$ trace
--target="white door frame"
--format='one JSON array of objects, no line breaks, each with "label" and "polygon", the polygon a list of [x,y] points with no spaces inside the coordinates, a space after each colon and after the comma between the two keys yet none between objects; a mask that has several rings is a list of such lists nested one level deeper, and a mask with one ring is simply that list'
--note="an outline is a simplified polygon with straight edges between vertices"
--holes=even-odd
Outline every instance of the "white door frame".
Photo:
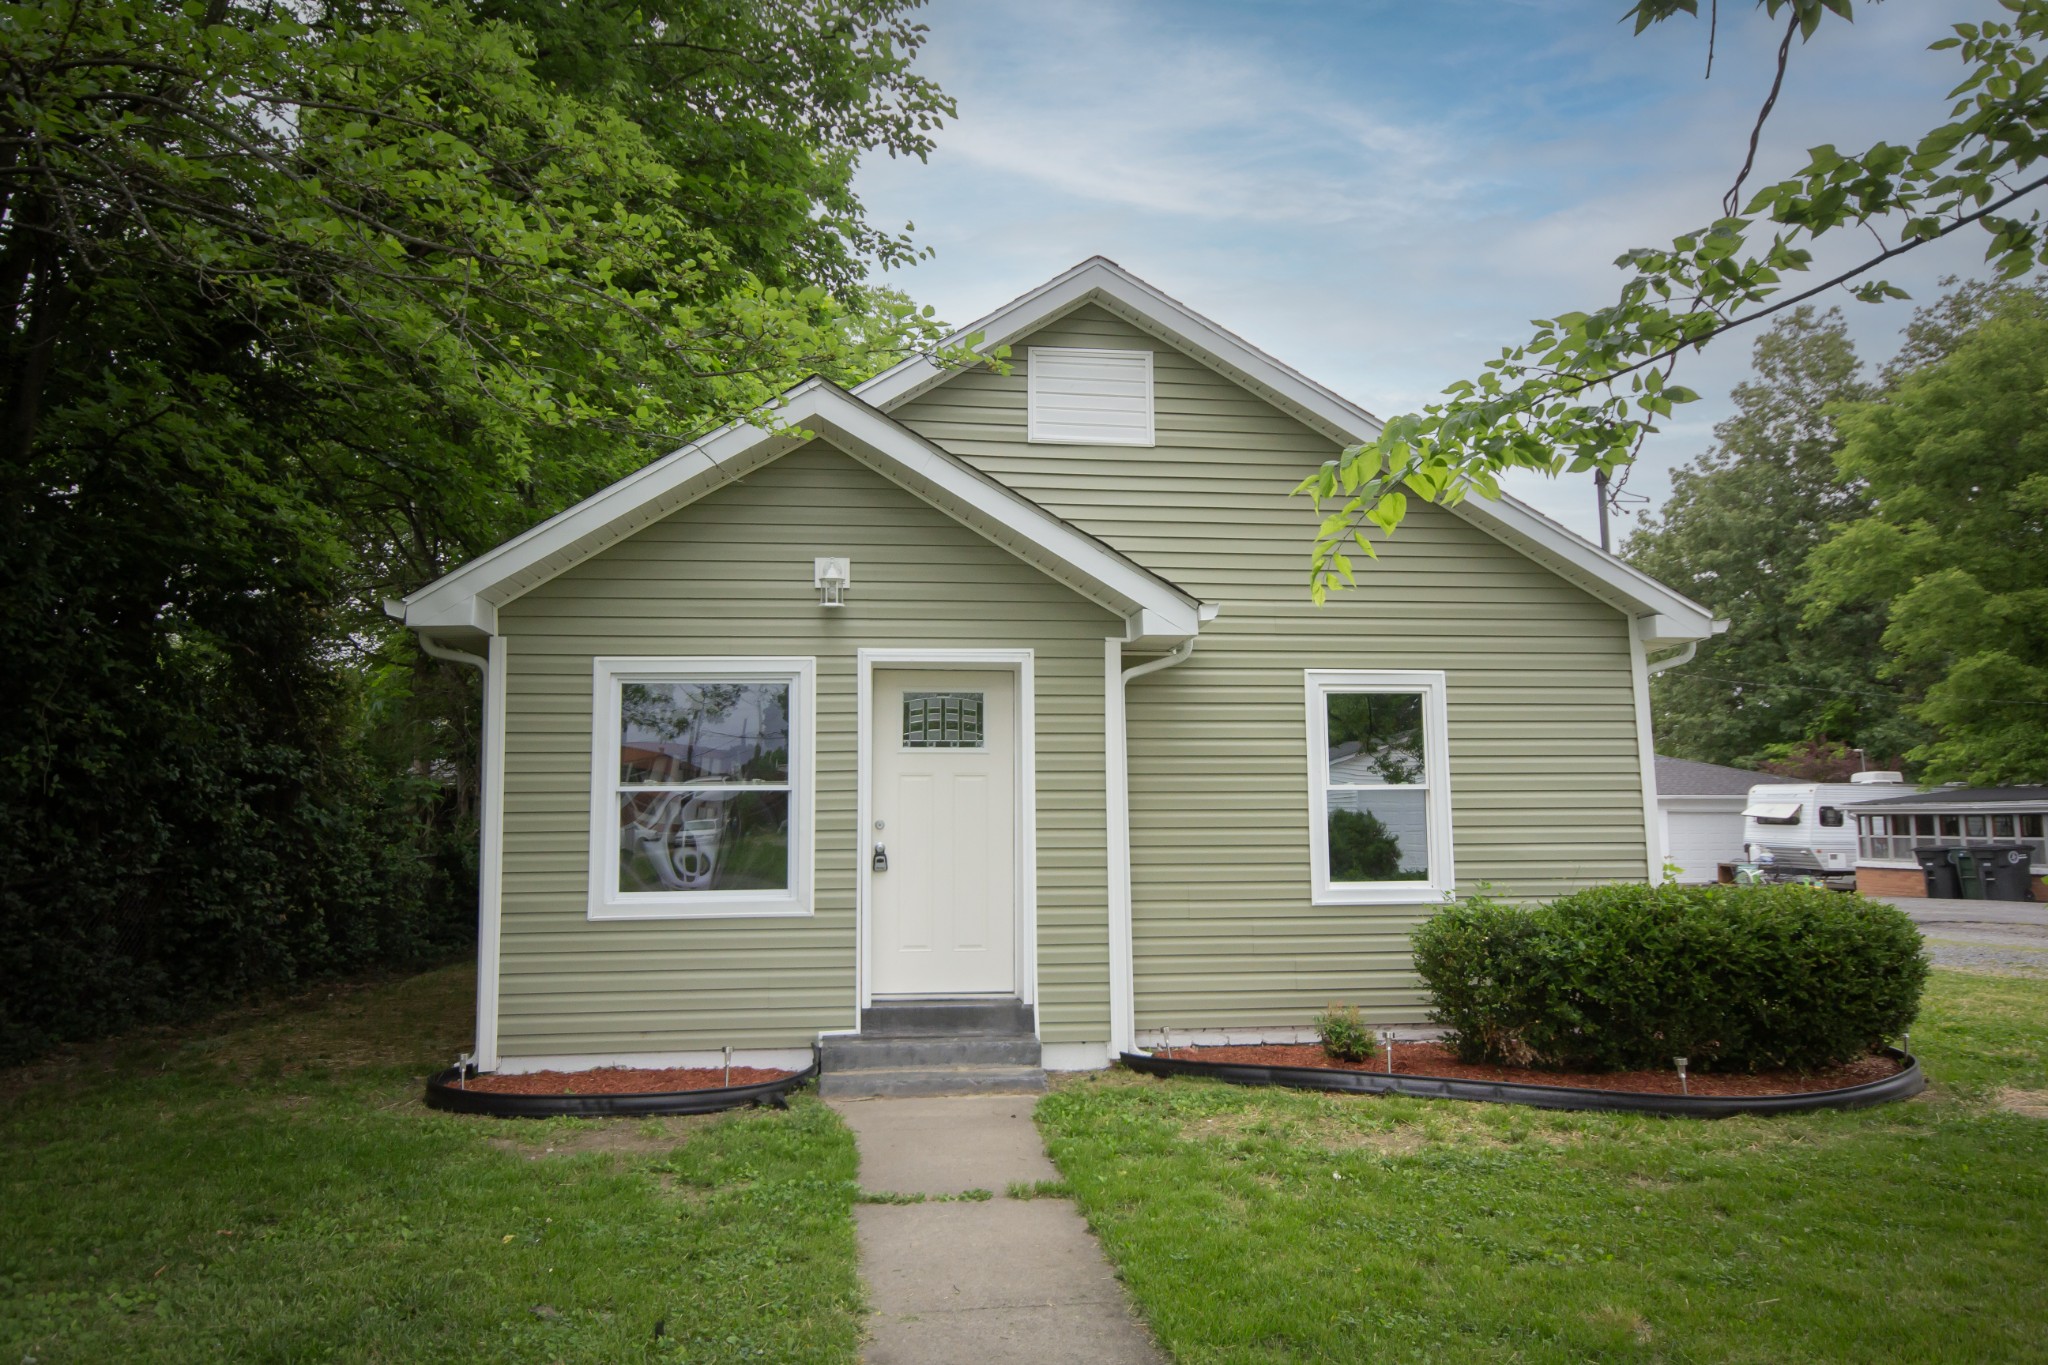
[{"label": "white door frame", "polygon": [[871,1006],[872,921],[871,860],[874,841],[872,798],[875,737],[873,731],[874,672],[878,669],[957,668],[1009,671],[1015,678],[1017,691],[1014,726],[1016,798],[1014,808],[1017,994],[1025,1004],[1035,1006],[1037,993],[1036,912],[1035,718],[1034,651],[1029,649],[860,648],[857,653],[856,888],[856,952],[857,1008],[864,1011]]}]

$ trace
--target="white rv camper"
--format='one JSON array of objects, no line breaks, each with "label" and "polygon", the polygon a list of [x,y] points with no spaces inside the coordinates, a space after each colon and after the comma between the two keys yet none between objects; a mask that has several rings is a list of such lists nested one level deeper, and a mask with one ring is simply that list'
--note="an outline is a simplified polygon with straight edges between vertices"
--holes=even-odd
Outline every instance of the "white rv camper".
[{"label": "white rv camper", "polygon": [[1857,825],[1843,813],[1846,808],[1865,802],[1899,795],[1904,776],[1895,770],[1854,773],[1849,782],[1753,786],[1744,809],[1744,840],[1749,858],[1777,875],[1820,876],[1852,887],[1858,855]]}]

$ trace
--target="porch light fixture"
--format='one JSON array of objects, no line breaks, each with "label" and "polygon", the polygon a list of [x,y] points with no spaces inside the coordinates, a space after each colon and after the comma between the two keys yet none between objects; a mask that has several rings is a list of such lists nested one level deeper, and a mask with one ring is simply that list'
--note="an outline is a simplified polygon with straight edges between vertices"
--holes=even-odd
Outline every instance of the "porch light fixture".
[{"label": "porch light fixture", "polygon": [[814,559],[814,585],[819,591],[819,605],[825,608],[840,608],[844,606],[843,592],[850,583],[850,560],[842,557],[820,557]]}]

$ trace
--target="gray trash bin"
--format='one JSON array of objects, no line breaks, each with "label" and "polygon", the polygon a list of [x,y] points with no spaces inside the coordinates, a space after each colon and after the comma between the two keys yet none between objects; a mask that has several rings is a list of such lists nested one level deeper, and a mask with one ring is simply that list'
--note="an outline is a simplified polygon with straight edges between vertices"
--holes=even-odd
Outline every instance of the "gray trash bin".
[{"label": "gray trash bin", "polygon": [[1987,899],[2010,901],[2031,901],[2031,851],[2028,846],[2020,844],[1981,845],[1974,850],[1978,859],[1979,875],[1983,883],[1983,896]]},{"label": "gray trash bin", "polygon": [[1926,895],[1931,898],[1959,899],[1962,895],[1958,870],[1950,856],[1956,849],[1952,846],[1915,849],[1915,853],[1924,875],[1926,886]]}]

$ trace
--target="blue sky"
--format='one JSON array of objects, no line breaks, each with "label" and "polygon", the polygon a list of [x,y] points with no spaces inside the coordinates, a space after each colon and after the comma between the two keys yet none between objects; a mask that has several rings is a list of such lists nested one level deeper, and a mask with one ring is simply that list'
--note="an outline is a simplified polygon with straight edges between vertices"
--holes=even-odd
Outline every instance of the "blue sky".
[{"label": "blue sky", "polygon": [[[930,162],[871,160],[858,183],[878,224],[911,223],[936,257],[885,279],[963,323],[1094,253],[1105,255],[1381,416],[1414,409],[1527,331],[1528,319],[1609,302],[1620,279],[1612,258],[1710,220],[1739,163],[1754,110],[1768,87],[1778,28],[1742,0],[1724,2],[1713,79],[1703,80],[1707,24],[1676,20],[1637,38],[1618,20],[1624,0],[1011,0],[935,0],[924,13],[932,35],[919,64],[960,103]],[[1924,49],[1953,23],[1992,13],[1992,0],[1895,0],[1859,7],[1853,27],[1832,21],[1795,58],[1751,183],[1796,171],[1809,145],[1908,140],[1940,118],[1961,63]],[[1748,340],[1740,333],[1681,366],[1679,379],[1704,395],[1652,441],[1630,487],[1663,501],[1670,468],[1704,451],[1748,362]],[[1886,276],[1928,301],[1941,274],[1980,272],[1982,237],[1966,232],[1895,264]],[[1525,478],[1510,489],[1590,538],[1595,528],[1590,484]],[[1872,365],[1890,355],[1911,305],[1863,306],[1842,296],[1854,337]]]}]

